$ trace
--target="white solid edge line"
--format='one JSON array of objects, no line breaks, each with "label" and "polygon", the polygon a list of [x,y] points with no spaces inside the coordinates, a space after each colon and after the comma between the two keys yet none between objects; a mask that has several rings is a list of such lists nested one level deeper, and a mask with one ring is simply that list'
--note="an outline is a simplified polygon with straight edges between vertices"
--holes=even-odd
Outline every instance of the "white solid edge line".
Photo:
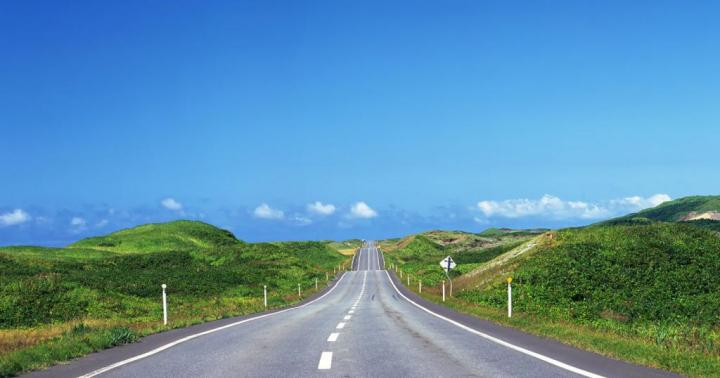
[{"label": "white solid edge line", "polygon": [[322,352],[319,362],[318,367],[319,370],[327,370],[331,369],[333,352]]},{"label": "white solid edge line", "polygon": [[78,378],[88,378],[93,377],[129,363],[143,359],[192,339],[222,330],[251,321],[260,319],[286,312],[305,307],[324,298],[334,290],[345,277],[344,273],[336,284],[327,292],[321,296],[307,303],[298,306],[285,309],[279,311],[250,318],[198,333],[190,335],[172,342],[164,345],[145,353],[118,362],[96,370],[81,376]]},{"label": "white solid edge line", "polygon": [[436,317],[446,321],[456,326],[493,342],[546,362],[561,368],[586,377],[593,378],[604,378],[604,377],[570,365],[554,359],[518,346],[476,330],[432,311],[413,301],[401,293],[390,277],[389,273],[385,271],[391,284],[398,294],[413,305],[430,314]]},{"label": "white solid edge line", "polygon": [[331,333],[327,340],[329,342],[333,342],[337,341],[338,337],[339,337],[339,333]]}]

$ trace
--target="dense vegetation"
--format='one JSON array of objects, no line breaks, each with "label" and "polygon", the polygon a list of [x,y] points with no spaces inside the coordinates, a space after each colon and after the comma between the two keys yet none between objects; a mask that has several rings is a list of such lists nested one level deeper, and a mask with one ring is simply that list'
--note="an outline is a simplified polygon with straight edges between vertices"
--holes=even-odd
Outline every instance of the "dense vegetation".
[{"label": "dense vegetation", "polygon": [[[580,229],[558,231],[553,243],[542,245],[513,272],[514,280],[517,290],[517,310],[534,312],[586,321],[607,319],[630,323],[636,322],[679,323],[711,327],[720,325],[720,281],[716,278],[720,269],[720,239],[714,233],[685,224],[660,223],[651,225],[606,227],[598,226]],[[506,306],[505,286],[501,283],[461,294],[467,299],[497,306]]]},{"label": "dense vegetation", "polygon": [[8,247],[0,250],[0,377],[50,362],[134,339],[138,335],[161,329],[161,284],[168,284],[171,326],[181,326],[206,320],[262,310],[262,285],[268,285],[271,306],[278,307],[297,300],[297,284],[306,290],[313,289],[315,279],[325,282],[325,272],[347,260],[326,242],[301,242],[248,244],[237,240],[231,233],[203,223],[182,221],[164,224],[148,225],[78,242],[68,248]]}]

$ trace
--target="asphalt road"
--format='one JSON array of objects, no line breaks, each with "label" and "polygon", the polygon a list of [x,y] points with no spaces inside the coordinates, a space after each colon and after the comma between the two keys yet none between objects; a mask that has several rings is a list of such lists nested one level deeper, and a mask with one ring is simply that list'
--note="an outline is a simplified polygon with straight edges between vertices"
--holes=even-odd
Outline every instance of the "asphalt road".
[{"label": "asphalt road", "polygon": [[[444,307],[422,300],[401,286],[394,275],[384,270],[382,255],[371,241],[353,260],[353,271],[344,274],[335,284],[317,297],[295,308],[262,315],[221,321],[178,332],[175,336],[169,332],[145,342],[101,352],[66,365],[31,374],[35,377],[61,377],[87,374],[108,377],[305,377],[323,376],[398,377],[454,377],[465,376],[488,377],[559,377],[580,376],[655,377],[674,376],[669,373],[624,363],[457,313]],[[170,347],[166,345],[187,337],[191,338]],[[210,331],[200,337],[195,334]]]}]

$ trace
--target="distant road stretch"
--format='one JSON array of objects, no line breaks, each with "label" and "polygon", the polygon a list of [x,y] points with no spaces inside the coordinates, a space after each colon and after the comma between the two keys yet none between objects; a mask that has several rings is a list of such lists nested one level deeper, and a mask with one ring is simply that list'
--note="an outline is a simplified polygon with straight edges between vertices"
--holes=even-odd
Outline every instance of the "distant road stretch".
[{"label": "distant road stretch", "polygon": [[453,377],[464,376],[489,377],[668,377],[672,374],[610,359],[464,315],[423,300],[401,286],[394,275],[384,270],[383,256],[373,242],[367,242],[353,260],[353,271],[344,274],[334,286],[320,296],[298,307],[273,313],[220,321],[148,337],[142,342],[100,352],[67,364],[28,375],[34,377],[74,377],[78,376],[127,377],[301,377],[332,376],[369,377]]}]

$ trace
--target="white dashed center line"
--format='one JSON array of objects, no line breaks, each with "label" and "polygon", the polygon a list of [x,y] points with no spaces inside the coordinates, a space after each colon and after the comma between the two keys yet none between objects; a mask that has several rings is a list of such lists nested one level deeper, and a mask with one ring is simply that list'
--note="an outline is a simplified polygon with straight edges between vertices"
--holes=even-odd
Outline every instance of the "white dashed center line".
[{"label": "white dashed center line", "polygon": [[[318,366],[318,370],[331,370],[333,352],[322,352]],[[343,320],[347,321],[351,319],[355,309],[364,294],[366,286],[367,274],[366,270],[363,277],[363,282],[361,291],[358,297],[352,306],[347,315],[345,315]],[[329,342],[336,342],[339,336],[339,332],[331,333],[327,340]],[[342,329],[346,326],[346,322],[341,322],[337,324],[336,329]]]},{"label": "white dashed center line", "polygon": [[318,367],[319,370],[327,370],[331,369],[333,352],[322,352]]}]

